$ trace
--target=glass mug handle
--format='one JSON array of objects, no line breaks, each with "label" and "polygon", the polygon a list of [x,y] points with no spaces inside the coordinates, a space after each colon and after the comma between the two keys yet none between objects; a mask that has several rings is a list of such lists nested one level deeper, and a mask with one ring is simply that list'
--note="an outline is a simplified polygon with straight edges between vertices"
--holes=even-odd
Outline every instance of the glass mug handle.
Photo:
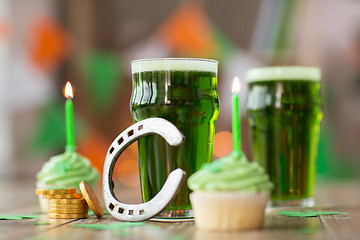
[{"label": "glass mug handle", "polygon": [[105,159],[103,175],[103,195],[106,208],[111,215],[117,219],[123,221],[143,221],[155,216],[165,209],[175,196],[183,181],[186,173],[182,169],[178,168],[171,172],[162,188],[154,198],[147,202],[140,204],[126,204],[117,200],[113,193],[114,185],[112,178],[114,168],[117,161],[122,152],[135,141],[145,136],[153,134],[157,134],[161,136],[172,146],[178,146],[184,143],[185,138],[181,132],[170,122],[161,118],[148,118],[130,126],[117,137],[110,146]]}]

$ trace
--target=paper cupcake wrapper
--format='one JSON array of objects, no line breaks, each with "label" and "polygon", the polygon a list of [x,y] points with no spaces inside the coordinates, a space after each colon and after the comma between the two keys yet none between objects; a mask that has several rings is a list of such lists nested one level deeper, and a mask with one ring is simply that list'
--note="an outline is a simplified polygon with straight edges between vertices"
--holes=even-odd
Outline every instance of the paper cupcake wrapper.
[{"label": "paper cupcake wrapper", "polygon": [[[50,185],[42,183],[44,182],[38,181],[36,183],[36,188],[39,189],[44,189],[58,187],[60,186],[54,185]],[[64,187],[71,188],[75,188],[78,193],[80,192],[80,188],[79,188],[78,184],[74,186],[61,186]]]},{"label": "paper cupcake wrapper", "polygon": [[197,191],[190,194],[190,197],[194,213],[196,226],[201,229],[212,230],[227,230],[250,229],[259,228],[263,226],[265,213],[265,208],[269,197],[269,193],[261,193],[263,192],[256,193],[234,192],[213,192]]}]

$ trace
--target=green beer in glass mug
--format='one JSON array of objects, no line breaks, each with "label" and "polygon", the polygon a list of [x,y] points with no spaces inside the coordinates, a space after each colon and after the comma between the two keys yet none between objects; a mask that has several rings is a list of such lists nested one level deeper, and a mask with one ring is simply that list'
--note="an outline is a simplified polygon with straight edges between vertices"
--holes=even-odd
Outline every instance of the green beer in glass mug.
[{"label": "green beer in glass mug", "polygon": [[[166,119],[173,123],[185,136],[185,143],[177,148],[169,145],[159,136],[153,135],[142,138],[137,142],[142,201],[147,202],[160,191],[169,173],[176,168],[182,168],[189,176],[199,169],[203,164],[212,161],[213,144],[216,120],[219,112],[219,104],[217,90],[217,61],[204,59],[167,58],[162,59],[149,59],[132,61],[132,83],[133,87],[130,107],[133,118],[135,122],[148,118],[157,117]],[[185,181],[175,198],[165,211],[159,217],[180,218],[193,216],[189,196],[190,192]]]},{"label": "green beer in glass mug", "polygon": [[271,206],[312,206],[314,202],[312,197],[314,188],[316,159],[317,155],[320,125],[322,117],[322,105],[320,89],[321,70],[315,67],[274,67],[256,68],[248,70],[245,76],[249,86],[247,98],[247,116],[250,128],[252,152],[252,160],[260,163],[265,169],[275,186],[272,192],[271,201]]}]

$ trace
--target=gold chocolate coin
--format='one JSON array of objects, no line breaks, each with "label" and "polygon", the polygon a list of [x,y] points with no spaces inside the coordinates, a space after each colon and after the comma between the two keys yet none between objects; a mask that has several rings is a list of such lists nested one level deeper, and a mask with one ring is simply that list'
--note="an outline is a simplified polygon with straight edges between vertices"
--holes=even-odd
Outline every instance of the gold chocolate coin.
[{"label": "gold chocolate coin", "polygon": [[80,203],[82,204],[49,204],[49,209],[79,209],[88,208],[88,206],[85,202],[85,204]]},{"label": "gold chocolate coin", "polygon": [[82,181],[79,185],[81,191],[86,201],[90,208],[98,218],[102,217],[103,215],[103,210],[97,197],[94,192],[90,186],[86,181]]},{"label": "gold chocolate coin", "polygon": [[72,194],[51,194],[47,195],[49,194],[42,195],[42,198],[47,199],[78,199],[82,198],[82,194],[76,193]]},{"label": "gold chocolate coin", "polygon": [[88,212],[88,208],[84,208],[80,209],[82,208],[77,209],[77,208],[72,209],[58,208],[49,208],[49,213],[66,214],[87,214]]},{"label": "gold chocolate coin", "polygon": [[54,219],[73,219],[86,218],[88,217],[88,213],[73,213],[69,214],[55,213],[48,213],[48,217]]},{"label": "gold chocolate coin", "polygon": [[76,189],[74,188],[67,188],[69,189],[64,188],[62,189],[36,189],[35,192],[37,195],[44,195],[61,194],[72,194],[76,192]]},{"label": "gold chocolate coin", "polygon": [[53,204],[75,204],[73,205],[82,204],[87,204],[84,198],[79,198],[81,199],[49,199],[49,203],[50,205]]}]

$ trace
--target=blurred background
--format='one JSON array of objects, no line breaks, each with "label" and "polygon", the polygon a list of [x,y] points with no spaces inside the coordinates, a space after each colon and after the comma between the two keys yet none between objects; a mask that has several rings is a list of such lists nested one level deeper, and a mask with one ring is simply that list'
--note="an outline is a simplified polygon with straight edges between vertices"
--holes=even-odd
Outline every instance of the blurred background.
[{"label": "blurred background", "polygon": [[[255,0],[251,1],[181,0],[174,1],[158,0],[147,1],[117,0],[96,1],[92,0],[31,0],[0,0],[0,178],[32,178],[35,182],[35,176],[49,157],[62,153],[65,147],[65,125],[63,88],[67,80],[72,82],[74,89],[74,105],[76,144],[79,152],[90,159],[92,163],[101,172],[107,149],[118,134],[133,123],[129,108],[131,93],[131,61],[140,58],[165,57],[190,57],[211,58],[219,61],[218,89],[220,101],[220,113],[216,126],[214,160],[231,152],[231,101],[230,96],[232,80],[237,75],[241,79],[242,137],[244,152],[251,158],[247,123],[245,114],[246,84],[244,80],[244,72],[251,67],[278,65],[294,65],[317,66],[323,70],[322,85],[324,117],[322,122],[317,171],[318,179],[352,180],[360,175],[360,1],[348,0]],[[117,185],[128,193],[129,201],[136,201],[140,199],[136,145],[132,144],[122,155],[117,164],[115,174]]]}]

